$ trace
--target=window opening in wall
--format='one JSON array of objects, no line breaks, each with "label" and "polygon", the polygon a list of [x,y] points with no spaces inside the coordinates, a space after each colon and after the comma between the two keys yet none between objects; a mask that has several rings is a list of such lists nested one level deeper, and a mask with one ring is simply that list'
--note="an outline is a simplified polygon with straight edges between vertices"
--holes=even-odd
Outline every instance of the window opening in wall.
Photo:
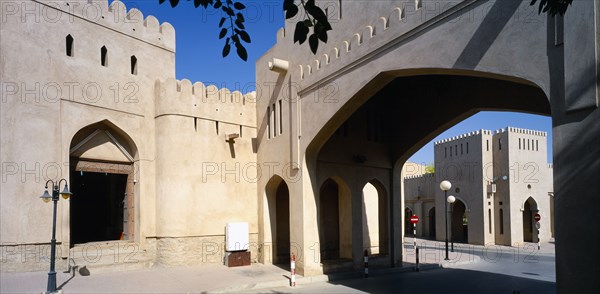
[{"label": "window opening in wall", "polygon": [[271,136],[271,113],[270,106],[268,106],[267,109],[267,129],[268,137],[270,140]]},{"label": "window opening in wall", "polygon": [[339,6],[339,19],[342,19],[342,0],[340,0],[338,1],[339,5],[338,8]]},{"label": "window opening in wall", "polygon": [[458,153],[458,145],[455,145],[455,154],[457,157]]},{"label": "window opening in wall", "polygon": [[466,152],[468,155],[469,151],[469,144],[467,141],[466,146]]},{"label": "window opening in wall", "polygon": [[503,149],[502,148],[502,139],[500,139],[502,138],[498,139],[499,146],[499,150]]},{"label": "window opening in wall", "polygon": [[447,159],[447,147],[444,148],[445,152],[445,156]]},{"label": "window opening in wall", "polygon": [[219,133],[219,123],[217,120],[215,123],[216,131],[217,136]]},{"label": "window opening in wall", "polygon": [[273,103],[271,108],[273,121],[272,123],[273,127],[273,137],[276,137],[277,135],[277,114],[276,105],[277,104]]},{"label": "window opening in wall", "polygon": [[518,141],[519,146],[519,150],[521,150],[522,146],[521,148],[521,138],[519,138]]},{"label": "window opening in wall", "polygon": [[282,117],[282,102],[283,101],[279,100],[279,130],[279,134],[282,134],[282,120],[283,122]]},{"label": "window opening in wall", "polygon": [[499,212],[499,218],[500,230],[500,234],[503,234],[504,232],[504,228],[503,213],[503,209],[500,209]]},{"label": "window opening in wall", "polygon": [[463,144],[459,145],[461,146],[461,156],[463,153]]},{"label": "window opening in wall", "polygon": [[486,151],[489,151],[489,140],[486,140]]},{"label": "window opening in wall", "polygon": [[132,57],[131,55],[131,74],[136,75],[137,75],[137,59],[134,54]]},{"label": "window opening in wall", "polygon": [[492,222],[491,209],[488,209],[488,220],[489,234],[493,233],[492,232]]},{"label": "window opening in wall", "polygon": [[70,57],[73,57],[73,45],[74,41],[73,37],[69,34],[66,38],[66,55]]},{"label": "window opening in wall", "polygon": [[101,65],[106,67],[107,65],[107,49],[104,45],[101,49]]},{"label": "window opening in wall", "polygon": [[243,127],[241,124],[239,127],[239,134],[240,138],[243,137]]},{"label": "window opening in wall", "polygon": [[452,150],[452,146],[450,146],[450,157],[452,157],[452,152],[453,154]]},{"label": "window opening in wall", "polygon": [[536,151],[539,151],[539,142],[540,141],[536,140]]}]

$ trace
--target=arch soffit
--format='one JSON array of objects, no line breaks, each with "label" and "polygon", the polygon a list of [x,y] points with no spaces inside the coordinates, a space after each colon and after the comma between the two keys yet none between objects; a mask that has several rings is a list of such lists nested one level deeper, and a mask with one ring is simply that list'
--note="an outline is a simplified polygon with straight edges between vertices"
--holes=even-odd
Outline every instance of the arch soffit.
[{"label": "arch soffit", "polygon": [[98,144],[102,142],[113,144],[107,148],[115,148],[114,153],[119,153],[119,156],[124,160],[119,160],[133,163],[137,160],[138,154],[138,150],[137,145],[131,136],[121,128],[110,121],[105,119],[85,126],[80,128],[71,135],[70,144],[69,155],[79,157],[84,153],[98,147],[94,144]]},{"label": "arch soffit", "polygon": [[520,209],[521,212],[525,211],[525,204],[530,200],[532,201],[530,205],[531,208],[536,208],[531,210],[538,210],[538,205],[537,201],[532,197],[534,196],[529,196],[528,198],[524,200],[521,204]]},{"label": "arch soffit", "polygon": [[[376,92],[384,87],[395,78],[417,76],[437,75],[460,76],[486,78],[512,82],[519,84],[531,86],[541,89],[544,93],[549,102],[549,95],[547,89],[541,86],[539,82],[529,80],[521,77],[511,76],[489,71],[490,72],[475,70],[465,69],[445,68],[441,67],[439,68],[407,68],[399,69],[391,68],[382,70],[373,76],[361,87],[356,89],[356,92],[350,95],[351,97],[341,107],[323,126],[314,136],[306,149],[306,155],[310,157],[317,157],[321,149],[334,132],[365,103],[374,95],[364,95],[365,89],[369,89],[369,92]],[[395,166],[399,160],[406,160],[403,158],[397,158]],[[471,115],[465,115],[466,118]]]},{"label": "arch soffit", "polygon": [[470,209],[467,202],[462,198],[458,196],[455,196],[455,197],[457,201],[461,201],[465,207],[465,211],[466,213],[470,213],[471,210]]},{"label": "arch soffit", "polygon": [[380,196],[386,196],[386,198],[388,194],[388,190],[386,186],[387,185],[384,185],[382,181],[381,181],[376,177],[375,177],[365,182],[360,186],[362,190],[367,184],[370,184],[374,186]]}]

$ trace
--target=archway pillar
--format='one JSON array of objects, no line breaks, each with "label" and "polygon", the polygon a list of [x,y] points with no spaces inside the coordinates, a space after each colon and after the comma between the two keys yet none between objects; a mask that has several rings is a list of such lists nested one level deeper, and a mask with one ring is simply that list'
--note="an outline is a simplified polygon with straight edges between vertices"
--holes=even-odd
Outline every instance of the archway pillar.
[{"label": "archway pillar", "polygon": [[389,254],[390,252],[391,265],[394,267],[403,267],[403,257],[404,253],[403,251],[404,223],[404,209],[405,205],[403,191],[401,171],[404,162],[398,161],[394,165],[394,167],[391,173],[391,180],[390,178],[391,185],[389,201],[389,206],[390,240],[389,238],[390,247]]},{"label": "archway pillar", "polygon": [[321,263],[317,206],[318,200],[318,191],[319,187],[316,186],[316,162],[312,165],[307,164],[306,158],[301,168],[298,172],[302,174],[297,180],[289,185],[290,195],[290,234],[291,252],[296,255],[296,268],[299,275],[306,276],[313,276],[323,274],[323,269]]},{"label": "archway pillar", "polygon": [[[595,1],[574,1],[564,16],[564,46],[548,51],[550,79],[549,88],[553,122],[554,203],[556,250],[556,267],[557,293],[576,293],[593,292],[600,287],[600,281],[597,277],[597,266],[594,261],[600,260],[600,250],[589,249],[600,242],[600,228],[597,217],[600,206],[600,157],[600,123],[599,73],[598,68],[600,48],[600,33],[597,25],[600,21],[600,5]],[[584,233],[575,228],[586,228]],[[553,28],[549,24],[549,33]]]},{"label": "archway pillar", "polygon": [[363,205],[363,194],[362,187],[356,187],[356,185],[352,185],[351,189],[352,205],[352,239],[352,254],[354,266],[355,270],[364,267],[363,258],[364,254],[363,249]]}]

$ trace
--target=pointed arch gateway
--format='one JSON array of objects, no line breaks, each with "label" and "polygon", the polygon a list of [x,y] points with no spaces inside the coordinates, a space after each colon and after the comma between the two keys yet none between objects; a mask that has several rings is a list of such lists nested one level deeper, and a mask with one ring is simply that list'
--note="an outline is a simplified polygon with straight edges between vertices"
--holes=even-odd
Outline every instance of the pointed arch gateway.
[{"label": "pointed arch gateway", "polygon": [[264,252],[271,255],[271,263],[281,265],[287,268],[289,265],[291,251],[290,234],[290,206],[289,189],[287,184],[284,179],[276,175],[270,179],[265,188],[265,198],[267,204],[265,208],[267,210],[265,214],[266,220],[264,225],[265,229],[265,244],[272,243],[271,252]]},{"label": "pointed arch gateway", "polygon": [[378,180],[371,180],[364,185],[362,190],[363,198],[362,216],[363,244],[363,250],[368,250],[370,255],[388,255],[389,234],[388,229],[388,199],[387,192],[383,185]]},{"label": "pointed arch gateway", "polygon": [[536,201],[530,196],[523,204],[522,214],[523,226],[523,242],[537,242],[535,223],[534,216],[538,211],[538,206]]},{"label": "pointed arch gateway", "polygon": [[70,202],[70,235],[71,245],[97,241],[124,240],[134,240],[135,232],[135,210],[134,165],[137,155],[137,149],[133,141],[128,135],[113,124],[107,121],[103,121],[83,128],[73,136],[70,147],[70,180],[72,192],[78,196],[72,198]]},{"label": "pointed arch gateway", "polygon": [[345,259],[352,259],[352,213],[351,194],[349,189],[342,179],[335,177],[326,180],[321,186],[319,194],[319,203],[318,207],[320,248],[321,257],[321,261]]},{"label": "pointed arch gateway", "polygon": [[468,216],[467,214],[468,210],[468,206],[460,198],[456,198],[456,202],[452,204],[450,208],[451,212],[451,235],[450,237],[453,242],[460,243],[468,243]]}]

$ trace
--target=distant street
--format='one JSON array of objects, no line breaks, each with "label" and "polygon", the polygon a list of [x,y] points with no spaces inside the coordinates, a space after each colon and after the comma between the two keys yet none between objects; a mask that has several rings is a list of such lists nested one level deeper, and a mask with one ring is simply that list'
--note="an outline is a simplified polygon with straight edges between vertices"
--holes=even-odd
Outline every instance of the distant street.
[{"label": "distant street", "polygon": [[[450,259],[456,258],[458,254],[467,253],[473,254],[480,259],[476,262],[471,262],[446,268],[429,270],[418,272],[396,273],[357,279],[315,283],[304,285],[299,285],[294,288],[286,287],[260,290],[252,292],[271,293],[442,293],[517,293],[521,294],[530,293],[556,293],[554,243],[543,243],[541,250],[537,251],[537,244],[527,243],[519,247],[493,246],[475,246],[460,244],[455,244],[455,252],[449,255]],[[419,245],[425,248],[429,264],[432,258],[444,258],[443,243],[423,240],[418,240]],[[405,245],[407,255],[412,254],[412,238],[410,244]],[[421,259],[425,258],[421,252]]]}]

